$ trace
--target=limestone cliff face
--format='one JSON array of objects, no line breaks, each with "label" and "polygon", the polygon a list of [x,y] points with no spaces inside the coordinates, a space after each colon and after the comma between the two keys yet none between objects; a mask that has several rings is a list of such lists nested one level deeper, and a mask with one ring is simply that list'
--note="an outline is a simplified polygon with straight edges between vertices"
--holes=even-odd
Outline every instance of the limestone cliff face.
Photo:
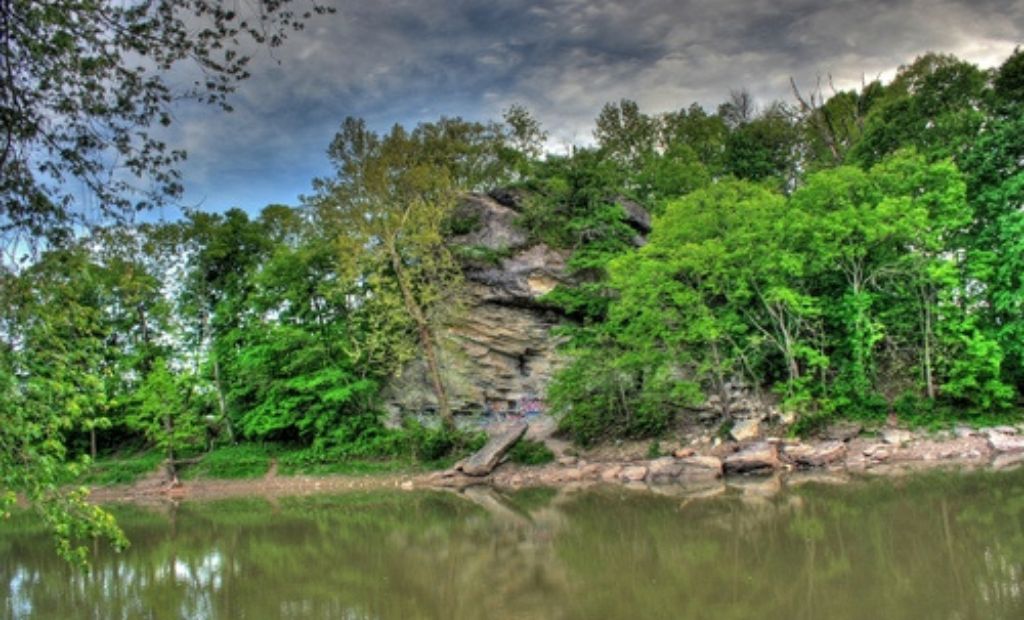
[{"label": "limestone cliff face", "polygon": [[[516,226],[518,197],[510,192],[494,192],[491,196],[476,194],[463,197],[456,214],[459,220],[472,223],[471,231],[451,239],[451,243],[484,258],[467,260],[465,268],[466,297],[449,325],[439,333],[441,365],[453,411],[463,414],[514,410],[529,411],[543,410],[548,382],[559,364],[556,339],[550,334],[553,327],[566,319],[558,313],[538,302],[539,298],[568,280],[565,265],[569,252],[530,242],[526,234]],[[435,399],[427,377],[425,364],[418,360],[409,364],[385,391],[386,403],[393,413],[418,414],[435,410]]]}]

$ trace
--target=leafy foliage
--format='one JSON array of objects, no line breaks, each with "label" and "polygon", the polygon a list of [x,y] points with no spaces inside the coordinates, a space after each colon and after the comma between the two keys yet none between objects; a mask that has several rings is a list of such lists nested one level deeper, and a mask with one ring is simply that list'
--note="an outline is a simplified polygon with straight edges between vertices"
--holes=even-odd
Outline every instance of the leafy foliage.
[{"label": "leafy foliage", "polygon": [[[102,217],[121,219],[181,193],[176,165],[186,156],[182,150],[169,148],[151,129],[172,124],[171,103],[182,97],[231,109],[226,96],[246,77],[249,57],[239,51],[248,42],[279,46],[290,31],[301,29],[312,13],[322,14],[334,11],[312,2],[302,9],[290,0],[261,1],[249,6],[232,8],[212,0],[128,3],[60,0],[44,3],[21,1],[5,3],[0,27],[5,85],[0,95],[0,203],[0,230],[4,241],[28,243],[41,239],[57,242],[69,239],[75,226],[94,223],[75,196],[80,186],[93,197]],[[177,89],[167,73],[173,69],[197,76],[189,88]]]},{"label": "leafy foliage", "polygon": [[526,439],[521,439],[511,448],[508,454],[511,461],[517,463],[525,465],[542,465],[554,461],[555,456],[553,452],[542,442]]}]

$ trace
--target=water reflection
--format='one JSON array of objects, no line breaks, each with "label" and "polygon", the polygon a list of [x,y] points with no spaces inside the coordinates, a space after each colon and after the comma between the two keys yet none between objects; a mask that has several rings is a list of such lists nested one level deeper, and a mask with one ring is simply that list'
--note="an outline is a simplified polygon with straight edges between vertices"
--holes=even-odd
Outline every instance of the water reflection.
[{"label": "water reflection", "polygon": [[666,487],[660,494],[616,488],[571,492],[536,489],[507,494],[480,488],[457,493],[372,493],[266,501],[258,499],[181,505],[157,510],[126,506],[117,511],[134,545],[120,556],[98,548],[91,573],[77,573],[53,557],[50,542],[29,516],[15,517],[0,530],[0,587],[6,588],[4,618],[543,618],[591,620],[597,618],[908,618],[951,619],[1024,617],[1024,474],[929,475],[893,481],[878,480],[838,487],[812,484],[778,493],[765,480],[730,489],[713,488],[694,493]]}]

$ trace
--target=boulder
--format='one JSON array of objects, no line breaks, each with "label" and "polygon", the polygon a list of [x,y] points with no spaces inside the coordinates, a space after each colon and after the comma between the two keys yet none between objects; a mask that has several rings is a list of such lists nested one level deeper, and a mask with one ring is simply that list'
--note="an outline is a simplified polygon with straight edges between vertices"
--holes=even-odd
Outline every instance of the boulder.
[{"label": "boulder", "polygon": [[[511,194],[497,193],[496,197],[473,193],[460,199],[456,214],[460,233],[447,241],[471,251],[462,265],[465,281],[456,319],[436,333],[439,347],[444,353],[444,377],[452,410],[464,421],[463,415],[491,414],[500,418],[505,412],[543,413],[550,378],[564,360],[557,351],[559,340],[550,330],[567,319],[562,312],[538,301],[560,284],[574,282],[565,265],[571,251],[531,242],[528,235],[515,223],[520,214],[506,204],[513,201]],[[421,356],[409,362],[387,385],[382,395],[392,423],[397,425],[403,416],[430,416],[437,406],[427,365]]]},{"label": "boulder", "polygon": [[958,438],[963,439],[971,437],[981,436],[981,433],[970,427],[961,425],[959,425],[954,428],[954,435]]},{"label": "boulder", "polygon": [[722,476],[722,461],[718,458],[707,456],[690,456],[680,459],[669,457],[663,457],[650,461],[647,466],[648,471],[646,480],[653,483],[663,483],[676,481],[685,482],[700,480],[713,480]]},{"label": "boulder", "polygon": [[895,449],[891,444],[877,443],[868,446],[862,450],[862,455],[868,459],[870,463],[881,463],[889,460],[893,455]]},{"label": "boulder", "polygon": [[988,439],[992,449],[999,453],[1016,452],[1020,452],[1024,451],[1024,437],[1018,435],[1005,433],[995,429],[991,429],[988,433]]},{"label": "boulder", "polygon": [[620,478],[626,482],[638,482],[643,481],[646,477],[649,469],[645,466],[639,465],[624,466],[620,473]]},{"label": "boulder", "polygon": [[841,441],[836,440],[813,444],[797,444],[785,445],[782,450],[782,456],[783,460],[799,468],[812,468],[823,467],[841,461],[845,456],[847,451],[846,444]]},{"label": "boulder", "polygon": [[992,468],[998,471],[1003,470],[1014,469],[1020,466],[1024,461],[1024,453],[1020,452],[1014,453],[1004,453],[997,456],[992,463]]},{"label": "boulder", "polygon": [[798,419],[798,415],[796,411],[780,411],[778,417],[781,424],[785,426],[791,426],[796,423]]},{"label": "boulder", "polygon": [[488,192],[488,196],[501,205],[517,211],[521,211],[524,205],[526,196],[525,190],[514,188],[495,188]]},{"label": "boulder", "polygon": [[715,457],[709,456],[691,456],[685,458],[679,459],[678,463],[681,465],[679,476],[680,480],[716,479],[721,477],[723,472],[723,464],[721,460]]},{"label": "boulder", "polygon": [[882,438],[885,443],[899,446],[903,444],[908,443],[913,439],[913,433],[907,430],[899,429],[885,429],[882,433]]},{"label": "boulder", "polygon": [[755,418],[744,419],[736,420],[729,434],[737,441],[742,442],[757,439],[761,434],[761,423],[759,419]]},{"label": "boulder", "polygon": [[749,446],[724,458],[724,470],[726,474],[770,473],[780,466],[776,445],[765,442],[760,442]]},{"label": "boulder", "polygon": [[614,482],[618,481],[623,468],[618,465],[612,465],[600,473],[601,480],[605,482]]},{"label": "boulder", "polygon": [[647,479],[652,482],[667,482],[672,481],[679,477],[683,467],[680,461],[670,456],[652,460],[648,466],[648,472]]},{"label": "boulder", "polygon": [[566,469],[561,472],[561,480],[568,482],[577,482],[581,480],[584,476],[583,472],[579,468],[575,467],[571,467]]},{"label": "boulder", "polygon": [[515,421],[508,424],[501,430],[492,435],[484,447],[472,456],[462,465],[461,470],[464,474],[471,476],[484,476],[488,474],[494,469],[505,454],[525,433],[528,425],[522,421]]},{"label": "boulder", "polygon": [[652,229],[651,224],[651,218],[649,212],[640,204],[627,198],[619,197],[616,202],[622,207],[626,214],[625,223],[644,235],[650,233]]}]

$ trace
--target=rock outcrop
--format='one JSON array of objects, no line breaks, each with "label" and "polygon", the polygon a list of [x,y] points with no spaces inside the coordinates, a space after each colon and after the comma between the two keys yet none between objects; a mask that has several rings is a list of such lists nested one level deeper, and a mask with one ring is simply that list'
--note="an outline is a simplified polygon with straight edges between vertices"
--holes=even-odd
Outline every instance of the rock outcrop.
[{"label": "rock outcrop", "polygon": [[[540,302],[540,298],[561,283],[569,281],[565,266],[570,252],[532,242],[516,221],[523,196],[515,190],[497,190],[490,195],[471,194],[463,197],[455,212],[458,220],[467,230],[450,239],[451,246],[470,258],[464,261],[465,289],[461,306],[452,313],[450,325],[439,333],[441,366],[453,411],[458,414],[469,414],[544,411],[548,382],[559,364],[556,341],[550,329],[566,319],[561,314]],[[434,410],[435,399],[422,361],[413,361],[387,388],[384,399],[393,414],[423,414]]]},{"label": "rock outcrop", "polygon": [[718,421],[732,421],[735,431],[732,435],[739,441],[755,438],[761,431],[759,423],[769,421],[778,421],[785,415],[778,408],[772,395],[760,393],[740,378],[736,377],[725,383],[721,390],[709,393],[704,403],[695,408],[698,419],[709,425]]}]

